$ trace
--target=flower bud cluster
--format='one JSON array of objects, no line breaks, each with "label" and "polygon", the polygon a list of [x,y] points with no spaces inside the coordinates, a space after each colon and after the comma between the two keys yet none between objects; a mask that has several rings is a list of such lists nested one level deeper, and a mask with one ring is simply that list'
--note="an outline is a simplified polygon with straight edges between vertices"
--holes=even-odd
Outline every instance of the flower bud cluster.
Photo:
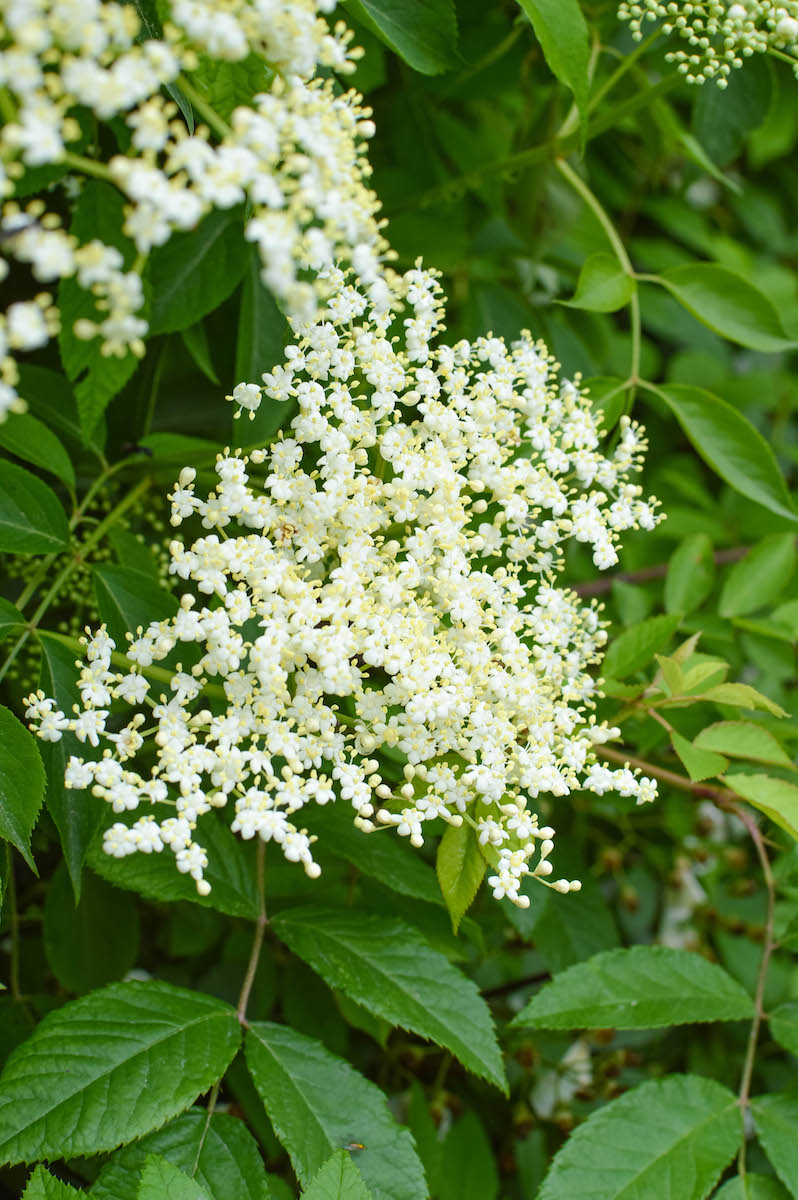
[{"label": "flower bud cluster", "polygon": [[662,20],[665,35],[675,34],[688,43],[689,49],[668,52],[667,61],[675,62],[689,84],[701,84],[711,79],[721,88],[726,88],[731,70],[742,66],[745,59],[756,53],[776,52],[781,57],[787,56],[794,60],[794,70],[798,75],[798,0],[735,0],[731,3],[726,0],[622,0],[618,12],[620,18],[629,22],[636,39],[641,39],[644,23]]},{"label": "flower bud cluster", "polygon": [[[310,319],[330,293],[329,270],[335,262],[353,262],[375,303],[388,304],[389,293],[382,261],[388,251],[377,219],[378,201],[366,184],[369,169],[364,146],[375,128],[356,91],[341,92],[333,78],[317,79],[318,73],[351,73],[359,53],[341,22],[332,31],[319,13],[332,10],[331,0],[221,0],[174,0],[161,36],[143,27],[134,5],[107,0],[7,0],[0,18],[0,84],[5,100],[5,120],[0,133],[0,197],[10,197],[26,170],[55,164],[111,180],[127,198],[122,232],[134,243],[138,258],[125,270],[119,250],[95,240],[80,247],[40,205],[6,204],[0,223],[3,255],[31,265],[34,280],[47,282],[72,277],[97,297],[97,320],[79,322],[78,337],[100,339],[104,354],[142,354],[146,326],[142,277],[148,254],[178,231],[191,230],[212,210],[247,206],[246,238],[258,248],[264,282],[288,311]],[[57,326],[57,313],[47,292],[0,313],[0,417],[19,408],[15,352],[41,348]],[[249,98],[224,119],[202,100],[203,81],[218,70],[231,72],[231,85]],[[119,150],[104,161],[86,143],[87,121],[110,123],[106,143],[115,141]],[[195,96],[192,131],[178,108],[180,83]],[[0,278],[9,268],[0,258]]]},{"label": "flower bud cluster", "polygon": [[302,811],[315,804],[343,806],[363,832],[391,826],[417,846],[443,823],[470,825],[489,864],[492,892],[525,908],[527,875],[563,892],[579,889],[578,881],[550,880],[554,829],[543,819],[575,789],[615,790],[644,802],[655,797],[653,782],[597,766],[594,747],[618,733],[595,722],[595,674],[607,636],[597,609],[555,583],[569,538],[588,545],[599,568],[613,565],[620,532],[657,523],[656,504],[633,481],[646,446],[641,428],[624,418],[616,447],[605,455],[589,401],[574,382],[560,381],[546,348],[526,334],[510,346],[495,336],[434,347],[444,312],[436,275],[416,267],[395,284],[407,316],[400,322],[341,271],[333,272],[335,292],[323,320],[293,323],[297,341],[261,383],[242,382],[229,397],[251,416],[261,403],[293,403],[290,430],[266,448],[218,455],[215,488],[202,495],[194,468],[184,468],[170,496],[173,527],[190,521],[198,535],[170,543],[171,571],[186,586],[176,617],[139,628],[126,650],[127,670],[118,670],[107,630],[88,636],[79,683],[81,703],[69,717],[41,692],[29,696],[27,716],[42,739],[58,740],[67,729],[98,754],[70,759],[65,785],[91,789],[119,815],[145,810],[136,820],[115,822],[105,834],[105,850],[114,856],[172,850],[178,867],[208,893],[200,820],[214,808],[231,809],[233,832],[273,842],[313,878],[320,873]]}]

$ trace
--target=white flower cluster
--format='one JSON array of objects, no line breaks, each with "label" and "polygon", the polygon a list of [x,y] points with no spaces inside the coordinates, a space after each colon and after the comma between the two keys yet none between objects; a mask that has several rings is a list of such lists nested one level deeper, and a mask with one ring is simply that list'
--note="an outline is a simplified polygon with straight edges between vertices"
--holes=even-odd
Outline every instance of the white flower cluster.
[{"label": "white flower cluster", "polygon": [[700,84],[712,79],[720,88],[725,88],[731,70],[742,66],[745,59],[756,53],[773,53],[794,60],[794,69],[798,74],[798,0],[735,0],[731,4],[725,0],[621,0],[618,17],[630,22],[635,38],[641,39],[644,22],[664,20],[663,32],[669,35],[674,33],[688,42],[690,49],[668,52],[667,61],[675,62],[690,84]]},{"label": "white flower cluster", "polygon": [[[287,435],[248,455],[226,451],[216,459],[218,483],[208,496],[196,493],[196,471],[185,467],[171,495],[172,523],[201,525],[193,542],[171,542],[171,572],[194,588],[182,596],[177,616],[138,630],[127,650],[128,672],[112,666],[113,643],[104,629],[89,639],[79,684],[83,705],[69,718],[41,693],[29,697],[28,717],[43,739],[58,739],[64,730],[103,750],[100,758],[70,760],[66,786],[92,789],[118,812],[171,805],[165,821],[150,812],[106,831],[105,850],[118,856],[170,847],[203,894],[208,892],[198,821],[212,808],[230,806],[234,832],[277,842],[286,858],[318,875],[302,813],[310,804],[342,804],[362,831],[390,825],[420,847],[429,821],[471,825],[490,865],[493,894],[527,907],[523,881],[529,875],[565,893],[579,883],[549,879],[554,829],[540,817],[575,789],[616,790],[645,802],[656,795],[652,781],[596,765],[595,747],[619,732],[598,724],[592,710],[598,684],[591,674],[607,638],[596,607],[554,584],[568,538],[590,545],[597,566],[612,566],[620,532],[657,523],[655,506],[632,481],[646,446],[641,429],[625,418],[613,453],[605,457],[588,400],[573,382],[558,383],[546,348],[526,334],[510,347],[497,336],[433,348],[430,341],[443,324],[440,290],[433,273],[414,269],[396,283],[408,312],[399,335],[390,336],[394,318],[338,271],[325,320],[294,324],[298,340],[260,384],[241,383],[230,398],[251,413],[262,403],[294,402],[297,410]],[[169,659],[169,691],[153,695],[148,668]],[[156,762],[145,777],[132,764],[147,738]],[[120,701],[136,710],[123,717]]]},{"label": "white flower cluster", "polygon": [[[124,271],[120,251],[96,241],[82,247],[60,229],[58,219],[36,203],[25,211],[8,202],[0,223],[2,254],[32,265],[34,279],[48,282],[73,276],[97,297],[98,321],[82,321],[75,333],[84,338],[100,337],[105,354],[143,353],[144,333],[142,272],[149,252],[179,231],[193,229],[207,212],[247,204],[245,236],[259,248],[265,283],[289,312],[309,319],[329,293],[329,270],[336,261],[352,262],[377,303],[389,302],[382,260],[387,250],[376,215],[379,204],[365,182],[369,172],[364,146],[374,127],[356,92],[339,93],[333,79],[320,80],[317,73],[350,72],[359,52],[349,47],[351,33],[340,22],[332,32],[320,14],[335,7],[329,0],[175,0],[161,37],[147,36],[134,5],[113,0],[4,0],[0,8],[0,84],[4,123],[0,131],[0,198],[12,196],[16,182],[30,169],[55,164],[112,181],[127,198],[123,231],[139,252],[131,269]],[[57,327],[58,315],[47,292],[0,313],[0,419],[19,408],[15,352],[41,348]],[[208,71],[232,71],[230,86],[251,97],[224,121],[202,98]],[[86,115],[106,124],[120,151],[105,159],[83,143]],[[164,89],[191,91],[198,125],[192,132]],[[9,268],[0,258],[0,279]]]}]

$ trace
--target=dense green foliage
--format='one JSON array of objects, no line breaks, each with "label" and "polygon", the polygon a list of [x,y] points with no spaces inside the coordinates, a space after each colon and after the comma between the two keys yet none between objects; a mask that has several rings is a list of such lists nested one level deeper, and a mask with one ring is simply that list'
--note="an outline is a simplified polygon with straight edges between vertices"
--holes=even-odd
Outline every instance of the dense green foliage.
[{"label": "dense green foliage", "polygon": [[[169,487],[187,462],[207,477],[220,446],[266,444],[293,415],[274,402],[234,426],[222,395],[280,361],[288,324],[262,282],[237,209],[215,212],[150,256],[147,354],[107,360],[64,326],[59,346],[27,357],[18,389],[28,408],[0,425],[0,651],[0,815],[3,945],[8,987],[0,997],[0,1186],[8,1196],[57,1200],[87,1193],[102,1200],[368,1200],[717,1200],[798,1198],[798,726],[795,472],[798,467],[798,159],[798,85],[787,63],[760,54],[732,73],[727,89],[689,87],[667,60],[664,34],[636,44],[611,3],[573,0],[346,0],[342,13],[366,51],[353,80],[375,112],[369,156],[399,267],[437,265],[450,300],[447,340],[530,331],[545,340],[569,377],[581,373],[611,443],[624,412],[644,422],[651,441],[643,489],[658,496],[667,518],[651,532],[627,535],[619,567],[599,575],[587,549],[570,547],[567,578],[582,596],[601,596],[611,635],[598,714],[623,731],[604,756],[659,779],[659,800],[636,810],[615,794],[575,793],[556,809],[558,870],[583,882],[581,893],[564,896],[531,884],[526,911],[479,889],[486,865],[467,825],[418,852],[388,832],[369,839],[326,809],[308,817],[325,873],[318,882],[209,819],[209,896],[157,855],[111,858],[101,850],[106,807],[90,793],[64,789],[64,766],[78,741],[39,742],[23,727],[24,695],[38,686],[71,712],[81,629],[102,620],[122,648],[126,632],[175,612],[174,578],[164,575]],[[54,174],[19,182],[19,194],[46,188],[73,228],[120,240],[119,198],[107,180],[89,180],[75,203]],[[231,96],[252,94],[245,63],[196,73],[208,103],[229,115]],[[58,303],[74,322],[86,295],[66,279]]]}]

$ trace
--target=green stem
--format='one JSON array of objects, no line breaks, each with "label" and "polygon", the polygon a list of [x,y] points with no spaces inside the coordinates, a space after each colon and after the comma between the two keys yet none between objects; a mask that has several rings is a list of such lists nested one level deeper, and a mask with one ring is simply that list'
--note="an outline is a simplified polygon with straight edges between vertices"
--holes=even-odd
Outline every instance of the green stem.
[{"label": "green stem", "polygon": [[30,621],[15,643],[0,671],[0,682],[4,677],[26,643],[31,633],[35,631],[50,605],[76,568],[84,562],[90,550],[151,485],[148,477],[139,482],[115,507],[102,522],[100,522],[83,544],[81,550],[70,558],[35,611]]},{"label": "green stem", "polygon": [[75,170],[117,186],[115,179],[107,166],[87,157],[70,152],[65,152],[61,161]]},{"label": "green stem", "polygon": [[268,922],[265,905],[265,842],[259,838],[257,847],[256,868],[256,876],[259,910],[256,920],[249,962],[238,1001],[236,1011],[239,1022],[247,1027],[247,1008],[254,982]]},{"label": "green stem", "polygon": [[[569,184],[591,210],[602,227],[609,241],[623,271],[631,278],[635,278],[634,268],[624,245],[612,221],[596,196],[585,182],[561,156],[554,159],[557,168]],[[641,320],[639,299],[636,288],[629,301],[631,338],[631,359],[626,407],[627,412],[631,407],[640,373],[641,341]]]},{"label": "green stem", "polygon": [[206,1112],[206,1118],[197,1148],[191,1173],[191,1178],[195,1177],[210,1124],[217,1104],[219,1092],[221,1084],[221,1079],[218,1079],[211,1090]]},{"label": "green stem", "polygon": [[657,27],[647,38],[640,42],[632,53],[624,55],[620,64],[599,89],[591,96],[588,106],[588,113],[596,108],[604,98],[617,84],[628,70],[635,65],[638,60],[661,35],[661,27]]},{"label": "green stem", "polygon": [[741,1142],[738,1158],[738,1170],[741,1177],[746,1177],[746,1111],[749,1101],[751,1084],[760,1030],[764,1015],[764,995],[770,958],[775,944],[774,932],[775,886],[772,870],[762,835],[754,817],[739,805],[734,804],[730,807],[746,827],[753,841],[762,868],[767,894],[767,912],[762,956],[758,973],[754,1001],[754,1010],[743,1067],[738,1099],[742,1127]]},{"label": "green stem", "polygon": [[231,128],[215,111],[188,80],[185,75],[181,75],[177,81],[179,87],[194,108],[200,115],[207,125],[221,138],[227,137],[231,132]]}]

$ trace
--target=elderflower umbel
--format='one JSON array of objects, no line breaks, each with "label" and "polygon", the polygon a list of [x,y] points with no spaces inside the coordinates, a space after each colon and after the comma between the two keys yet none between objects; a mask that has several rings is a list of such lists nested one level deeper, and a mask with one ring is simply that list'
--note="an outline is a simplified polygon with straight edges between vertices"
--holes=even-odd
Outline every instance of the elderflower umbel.
[{"label": "elderflower umbel", "polygon": [[[172,849],[178,865],[207,894],[201,820],[213,808],[229,808],[234,832],[275,842],[312,877],[320,873],[301,814],[311,805],[337,804],[366,833],[388,825],[420,847],[429,821],[471,826],[487,860],[492,893],[526,908],[523,880],[529,875],[563,893],[580,887],[576,881],[549,880],[555,832],[547,818],[573,789],[615,790],[644,802],[655,797],[654,782],[596,764],[595,747],[619,731],[598,725],[592,710],[598,684],[592,674],[607,638],[596,608],[555,583],[569,537],[588,545],[598,568],[613,566],[620,532],[657,523],[655,505],[633,481],[646,446],[641,428],[624,417],[615,449],[605,456],[588,401],[575,382],[557,382],[553,360],[527,333],[509,347],[497,336],[433,347],[444,314],[436,275],[415,268],[396,284],[407,307],[400,338],[388,334],[395,320],[338,272],[325,320],[294,324],[297,340],[261,384],[242,382],[230,397],[252,416],[260,402],[296,404],[288,434],[250,455],[226,451],[217,458],[215,489],[199,495],[194,468],[183,469],[171,495],[172,525],[200,524],[199,537],[171,542],[171,572],[188,585],[176,616],[139,629],[127,649],[127,673],[112,664],[113,643],[104,628],[88,638],[79,684],[83,705],[68,717],[40,692],[29,697],[28,716],[41,737],[57,740],[67,728],[101,756],[72,757],[65,773],[68,788],[90,788],[120,814],[146,809],[132,824],[119,820],[106,831],[105,849],[115,856]],[[149,667],[170,658],[169,688],[150,680]],[[142,737],[151,745],[149,774],[135,768]]]},{"label": "elderflower umbel", "polygon": [[[359,51],[350,47],[351,33],[340,21],[331,31],[321,14],[333,11],[331,0],[222,0],[174,0],[160,37],[143,28],[134,5],[110,0],[4,0],[0,17],[0,81],[5,106],[0,138],[0,198],[9,197],[27,169],[62,164],[65,170],[98,175],[114,183],[127,198],[122,232],[134,245],[137,258],[125,266],[120,251],[95,239],[83,246],[59,228],[59,219],[37,203],[23,211],[11,201],[0,215],[3,255],[30,264],[35,279],[49,282],[72,277],[97,298],[97,319],[77,322],[77,337],[100,340],[103,354],[143,354],[145,291],[142,278],[148,255],[178,231],[191,230],[212,210],[242,208],[242,234],[258,248],[264,282],[288,311],[309,320],[329,293],[329,270],[335,262],[352,262],[375,303],[388,304],[388,287],[382,261],[388,251],[376,215],[379,202],[366,185],[369,169],[364,147],[375,128],[356,91],[341,92],[333,78],[316,78],[320,74],[352,72]],[[57,326],[57,311],[48,293],[0,316],[0,419],[19,408],[15,351],[40,348]],[[230,73],[229,87],[250,97],[224,117],[212,108],[216,77]],[[118,147],[106,160],[99,159],[84,130],[108,122],[106,142]],[[180,89],[193,95],[192,132],[174,100],[186,101]],[[0,280],[8,269],[0,257]]]},{"label": "elderflower umbel", "polygon": [[796,59],[794,70],[798,75],[798,0],[735,0],[731,3],[719,0],[622,0],[618,12],[620,19],[629,21],[635,38],[640,40],[644,22],[664,20],[663,32],[669,35],[674,33],[689,43],[690,49],[673,51],[666,55],[667,61],[676,62],[689,83],[700,84],[712,79],[721,88],[726,87],[731,70],[742,66],[745,58],[757,53],[775,52]]}]

